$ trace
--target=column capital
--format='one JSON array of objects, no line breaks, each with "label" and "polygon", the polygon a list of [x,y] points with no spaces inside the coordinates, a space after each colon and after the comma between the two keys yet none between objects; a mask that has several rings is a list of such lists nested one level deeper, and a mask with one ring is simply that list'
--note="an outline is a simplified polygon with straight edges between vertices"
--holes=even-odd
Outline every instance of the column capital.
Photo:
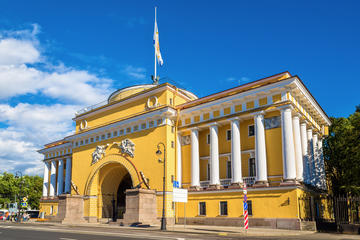
[{"label": "column capital", "polygon": [[307,119],[302,119],[300,123],[300,125],[306,124],[304,125],[307,125],[305,126],[310,125],[309,121],[305,120]]},{"label": "column capital", "polygon": [[206,125],[209,127],[218,126],[219,124],[217,122],[213,122]]},{"label": "column capital", "polygon": [[237,121],[241,122],[242,119],[239,117],[235,117],[228,119],[228,120],[232,122]]},{"label": "column capital", "polygon": [[193,131],[199,131],[199,128],[197,127],[191,127],[193,128],[189,128],[188,130]]},{"label": "column capital", "polygon": [[294,112],[292,115],[292,118],[297,118],[295,117],[299,118],[299,122],[302,116],[302,114],[298,112]]},{"label": "column capital", "polygon": [[250,115],[254,115],[252,116],[256,117],[260,115],[263,116],[266,114],[265,111],[261,110],[263,111],[261,111],[250,113]]},{"label": "column capital", "polygon": [[291,111],[295,108],[290,104],[285,104],[287,105],[278,106],[277,109],[279,109],[281,111],[286,111],[291,110]]}]

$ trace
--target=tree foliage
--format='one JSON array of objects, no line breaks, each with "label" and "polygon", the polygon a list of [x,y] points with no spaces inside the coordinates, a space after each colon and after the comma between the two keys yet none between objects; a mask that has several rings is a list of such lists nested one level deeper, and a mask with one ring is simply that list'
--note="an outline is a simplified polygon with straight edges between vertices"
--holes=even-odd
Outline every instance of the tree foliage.
[{"label": "tree foliage", "polygon": [[5,206],[3,204],[14,203],[16,198],[18,202],[19,196],[20,198],[27,197],[29,206],[33,209],[39,209],[39,201],[42,193],[42,189],[43,179],[38,176],[29,176],[25,175],[22,179],[20,178],[16,178],[13,174],[5,172],[3,175],[0,175],[0,205]]},{"label": "tree foliage", "polygon": [[360,195],[360,105],[356,106],[356,111],[347,118],[342,117],[338,118],[331,118],[332,124],[329,129],[329,135],[324,142],[324,155],[327,175],[332,192],[337,195],[340,194],[344,194]]}]

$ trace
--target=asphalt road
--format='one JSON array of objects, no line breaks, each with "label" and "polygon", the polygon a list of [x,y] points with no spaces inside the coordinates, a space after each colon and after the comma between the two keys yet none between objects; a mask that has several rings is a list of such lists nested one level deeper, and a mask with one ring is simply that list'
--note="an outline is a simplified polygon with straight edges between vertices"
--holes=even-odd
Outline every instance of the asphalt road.
[{"label": "asphalt road", "polygon": [[80,226],[70,226],[46,224],[29,224],[7,223],[0,223],[0,240],[100,240],[127,239],[131,240],[138,239],[178,240],[203,239],[207,240],[220,239],[265,239],[269,240],[282,239],[302,240],[303,239],[310,240],[314,239],[315,240],[323,239],[327,240],[338,239],[360,239],[359,235],[331,234],[316,233],[308,234],[303,234],[288,236],[284,235],[274,236],[254,236],[248,235],[246,236],[233,233],[229,230],[227,235],[223,235],[226,231],[222,231],[222,234],[218,233],[215,229],[211,234],[197,233],[173,232],[169,231],[163,232],[158,230],[134,229],[115,227],[102,227]]},{"label": "asphalt road", "polygon": [[[222,236],[197,234],[178,233],[137,230],[106,228],[76,227],[44,226],[40,226],[24,224],[0,224],[0,240],[97,240],[101,239],[105,240],[126,239],[132,240],[137,239],[182,240],[189,239],[218,239]],[[235,239],[236,238],[226,238],[227,239]]]}]

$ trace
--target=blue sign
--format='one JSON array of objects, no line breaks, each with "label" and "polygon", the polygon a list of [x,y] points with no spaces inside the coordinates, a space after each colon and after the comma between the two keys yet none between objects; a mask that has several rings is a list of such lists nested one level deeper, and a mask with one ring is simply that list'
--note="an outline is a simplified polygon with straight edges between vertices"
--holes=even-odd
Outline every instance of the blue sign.
[{"label": "blue sign", "polygon": [[173,187],[175,188],[179,188],[179,181],[173,181]]}]

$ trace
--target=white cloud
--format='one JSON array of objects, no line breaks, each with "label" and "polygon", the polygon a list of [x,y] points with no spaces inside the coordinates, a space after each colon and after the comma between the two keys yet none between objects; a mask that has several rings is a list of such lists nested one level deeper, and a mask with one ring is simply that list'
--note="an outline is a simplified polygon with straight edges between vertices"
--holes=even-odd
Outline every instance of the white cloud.
[{"label": "white cloud", "polygon": [[76,105],[66,105],[58,104],[47,106],[43,105],[27,104],[21,103],[13,107],[6,104],[0,104],[0,121],[6,123],[8,127],[0,129],[0,167],[1,171],[12,171],[22,169],[24,173],[41,174],[41,169],[44,167],[41,161],[44,157],[36,151],[43,147],[43,144],[60,139],[72,133],[74,128],[71,119],[74,115],[75,110],[80,107]]},{"label": "white cloud", "polygon": [[[40,93],[52,98],[67,102],[74,102],[86,105],[92,105],[105,99],[112,91],[111,87],[112,81],[109,79],[99,77],[87,71],[70,68],[61,63],[55,66],[43,60],[47,57],[42,56],[38,48],[38,42],[35,37],[38,31],[38,27],[34,27],[33,31],[19,31],[11,34],[9,32],[5,35],[11,35],[24,36],[18,39],[12,38],[6,38],[0,39],[0,99],[7,99],[12,97],[29,93],[33,94]],[[135,77],[139,78],[142,70],[141,68],[130,69]],[[28,65],[36,63],[44,64],[48,69],[44,70]]]},{"label": "white cloud", "polygon": [[[44,144],[61,139],[73,132],[74,128],[72,120],[75,112],[85,106],[92,105],[105,100],[114,89],[112,89],[113,80],[101,77],[91,72],[67,66],[61,62],[55,65],[50,62],[48,57],[43,54],[42,47],[37,38],[41,28],[35,23],[31,29],[4,31],[0,31],[0,172],[7,171],[13,172],[20,170],[25,174],[37,174],[42,175],[43,168],[42,155],[37,152]],[[122,72],[129,77],[137,80],[146,79],[146,69],[127,65]],[[31,93],[40,103],[42,99],[47,103],[52,102],[51,105],[31,104],[31,98],[25,99],[30,103],[19,103],[15,104],[11,101],[14,97],[23,96]],[[22,97],[15,100],[20,102]]]},{"label": "white cloud", "polygon": [[145,79],[146,77],[146,69],[141,67],[136,67],[129,65],[128,65],[124,68],[123,72],[129,76],[136,79]]},{"label": "white cloud", "polygon": [[35,48],[34,43],[26,40],[21,40],[10,38],[8,39],[4,39],[0,40],[0,65],[10,65],[28,63],[34,63],[39,61],[40,56],[40,52]]}]

